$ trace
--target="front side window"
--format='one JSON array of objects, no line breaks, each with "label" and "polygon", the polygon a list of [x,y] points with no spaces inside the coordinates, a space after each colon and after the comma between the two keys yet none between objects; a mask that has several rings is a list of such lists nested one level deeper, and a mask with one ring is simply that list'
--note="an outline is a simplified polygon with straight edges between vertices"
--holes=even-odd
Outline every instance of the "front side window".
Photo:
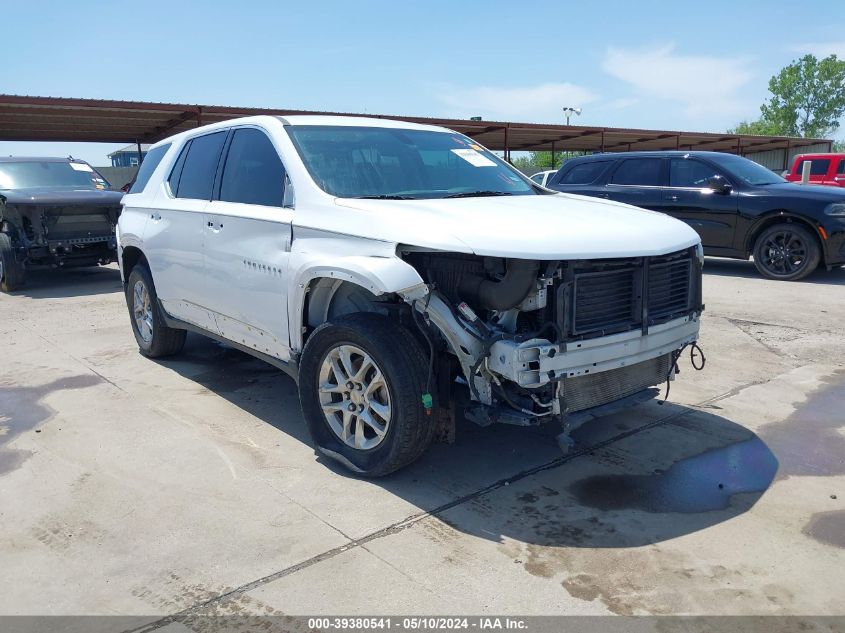
[{"label": "front side window", "polygon": [[171,145],[167,144],[155,148],[149,151],[146,155],[143,162],[140,167],[133,183],[128,193],[139,193],[143,191],[152,175]]},{"label": "front side window", "polygon": [[715,169],[703,163],[696,160],[677,158],[672,158],[670,162],[669,187],[698,188],[705,188],[709,180],[715,176],[719,175]]},{"label": "front side window", "polygon": [[569,184],[574,185],[589,184],[595,181],[607,166],[608,161],[589,161],[573,166],[561,179],[560,184]]},{"label": "front side window", "polygon": [[662,160],[658,158],[639,158],[637,159],[628,159],[624,160],[614,173],[612,177],[611,183],[621,185],[652,186],[659,186],[661,183],[660,173]]},{"label": "front side window", "polygon": [[28,189],[37,188],[60,189],[89,190],[103,190],[108,188],[109,184],[103,177],[88,164],[80,161],[37,160],[14,162],[0,162],[0,190],[9,189]]},{"label": "front side window", "polygon": [[735,155],[718,153],[713,152],[707,158],[725,171],[728,175],[745,184],[753,186],[760,186],[786,182],[784,179],[765,167],[746,158]]},{"label": "front side window", "polygon": [[811,162],[810,175],[813,176],[823,176],[827,174],[830,166],[830,159],[803,159],[798,164],[796,168],[796,175],[801,176],[803,173],[804,163]]},{"label": "front side window", "polygon": [[[182,198],[201,199],[210,200],[217,167],[227,132],[223,131],[202,136],[192,139],[189,146],[182,152],[185,156],[177,186],[174,192],[177,197]],[[173,191],[173,181],[170,187]]]},{"label": "front side window", "polygon": [[283,207],[285,172],[284,167],[274,146],[266,134],[256,129],[240,129],[235,131],[228,151],[221,183],[220,200],[224,201]]},{"label": "front side window", "polygon": [[412,129],[347,126],[287,126],[287,130],[308,172],[321,189],[334,196],[348,198],[420,199],[509,195],[542,195],[551,192],[538,188],[525,176],[490,152],[468,138],[456,133]]}]

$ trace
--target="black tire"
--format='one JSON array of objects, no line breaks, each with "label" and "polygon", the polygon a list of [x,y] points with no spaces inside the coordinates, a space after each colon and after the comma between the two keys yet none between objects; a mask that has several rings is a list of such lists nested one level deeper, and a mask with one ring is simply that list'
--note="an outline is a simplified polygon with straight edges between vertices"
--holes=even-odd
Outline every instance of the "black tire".
[{"label": "black tire", "polygon": [[[427,356],[418,342],[409,332],[383,315],[375,313],[357,313],[339,317],[318,327],[310,336],[302,353],[299,374],[299,393],[304,416],[317,452],[332,458],[359,475],[367,477],[381,477],[404,467],[420,457],[432,441],[435,431],[435,411],[426,412],[421,398],[425,391],[428,368]],[[329,415],[334,416],[335,424],[343,427],[347,412],[324,413],[320,387],[324,360],[343,346],[351,346],[369,355],[382,374],[389,397],[390,415],[383,436],[378,436],[365,424],[362,433],[372,433],[365,441],[379,441],[372,448],[359,448],[347,444],[329,424]],[[351,403],[347,394],[338,392],[324,397],[337,400],[329,405]],[[354,412],[347,428],[357,430],[361,423]],[[363,364],[362,356],[357,365],[359,371]]]},{"label": "black tire", "polygon": [[0,233],[0,291],[5,292],[13,292],[23,285],[25,280],[25,270],[21,263],[17,261],[11,241],[10,236],[4,233]]},{"label": "black tire", "polygon": [[821,261],[821,253],[818,242],[813,234],[804,227],[794,223],[780,223],[767,228],[758,237],[754,246],[754,263],[759,273],[766,278],[777,280],[794,281],[802,279],[817,269]]},{"label": "black tire", "polygon": [[[145,264],[137,264],[130,273],[126,288],[126,300],[133,332],[141,354],[151,358],[155,358],[173,355],[179,353],[184,345],[187,332],[182,329],[171,328],[166,325],[161,313],[154,284],[150,272]],[[140,283],[146,290],[149,303],[149,310],[148,315],[152,318],[145,320],[149,325],[149,329],[142,333],[136,316],[136,302],[139,294],[135,292]]]}]

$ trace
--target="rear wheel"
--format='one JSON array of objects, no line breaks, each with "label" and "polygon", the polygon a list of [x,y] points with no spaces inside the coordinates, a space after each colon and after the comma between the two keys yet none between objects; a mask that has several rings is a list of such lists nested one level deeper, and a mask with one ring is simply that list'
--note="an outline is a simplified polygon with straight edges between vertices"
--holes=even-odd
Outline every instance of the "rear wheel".
[{"label": "rear wheel", "polygon": [[23,285],[25,277],[25,271],[21,263],[17,261],[11,241],[10,236],[4,233],[0,233],[0,291],[7,292],[11,292]]},{"label": "rear wheel", "polygon": [[805,227],[791,223],[784,223],[772,226],[764,230],[756,240],[753,253],[755,266],[762,275],[770,279],[791,281],[803,279],[817,268],[821,260],[821,253],[817,240]]},{"label": "rear wheel", "polygon": [[154,284],[150,272],[144,264],[138,264],[133,269],[128,279],[126,297],[133,331],[140,351],[143,355],[153,358],[172,355],[180,352],[184,344],[186,336],[185,330],[168,327],[165,323],[159,307]]},{"label": "rear wheel", "polygon": [[426,357],[420,345],[409,332],[382,315],[373,313],[357,313],[340,317],[317,328],[309,338],[303,351],[299,379],[300,397],[305,418],[317,450],[339,462],[357,474],[369,477],[384,476],[409,464],[421,456],[432,440],[435,427],[433,415],[426,413],[422,400],[427,374]]}]

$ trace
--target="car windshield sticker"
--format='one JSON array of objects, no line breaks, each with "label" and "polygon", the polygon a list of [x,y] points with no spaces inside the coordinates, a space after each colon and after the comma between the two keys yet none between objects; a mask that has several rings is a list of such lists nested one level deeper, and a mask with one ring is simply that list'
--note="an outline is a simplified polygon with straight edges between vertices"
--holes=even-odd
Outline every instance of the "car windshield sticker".
[{"label": "car windshield sticker", "polygon": [[69,162],[70,165],[75,171],[93,172],[93,170],[91,166],[85,163],[81,163]]},{"label": "car windshield sticker", "polygon": [[476,151],[472,149],[452,149],[451,151],[458,156],[476,167],[480,167],[497,166],[494,162]]}]

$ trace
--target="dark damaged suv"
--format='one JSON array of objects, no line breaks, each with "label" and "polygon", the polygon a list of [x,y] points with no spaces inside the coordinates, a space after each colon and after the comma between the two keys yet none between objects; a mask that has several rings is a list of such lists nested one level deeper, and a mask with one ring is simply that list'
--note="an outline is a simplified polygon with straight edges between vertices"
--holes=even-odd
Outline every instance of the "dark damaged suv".
[{"label": "dark damaged suv", "polygon": [[106,264],[116,260],[115,228],[120,211],[121,192],[110,191],[106,180],[86,162],[67,158],[0,157],[0,291],[11,292],[23,284],[28,269]]}]

